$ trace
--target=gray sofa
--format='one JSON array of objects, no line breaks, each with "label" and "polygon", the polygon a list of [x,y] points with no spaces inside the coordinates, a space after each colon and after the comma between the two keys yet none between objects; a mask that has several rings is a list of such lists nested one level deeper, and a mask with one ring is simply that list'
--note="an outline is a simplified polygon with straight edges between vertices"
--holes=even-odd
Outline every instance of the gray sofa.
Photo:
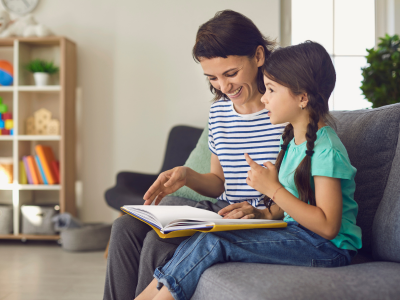
[{"label": "gray sofa", "polygon": [[400,299],[400,103],[380,108],[356,111],[336,112],[332,114],[336,119],[337,132],[348,152],[352,164],[357,170],[355,199],[360,207],[356,223],[361,227],[363,235],[363,247],[354,258],[350,266],[335,268],[321,268],[243,263],[227,263],[215,265],[204,272],[192,300],[206,299],[210,300],[233,299],[341,299]]}]

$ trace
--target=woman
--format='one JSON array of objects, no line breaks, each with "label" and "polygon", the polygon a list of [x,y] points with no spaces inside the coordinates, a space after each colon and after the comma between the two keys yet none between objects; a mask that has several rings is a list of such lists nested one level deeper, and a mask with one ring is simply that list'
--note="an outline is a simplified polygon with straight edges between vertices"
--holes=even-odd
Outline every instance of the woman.
[{"label": "woman", "polygon": [[[226,218],[283,218],[283,212],[277,205],[273,205],[270,212],[266,209],[263,201],[264,195],[248,185],[246,181],[247,173],[250,169],[242,154],[249,153],[255,162],[261,165],[269,161],[274,163],[279,151],[279,139],[284,129],[284,125],[271,125],[267,112],[260,100],[265,90],[261,67],[273,48],[274,43],[265,38],[250,19],[234,11],[227,10],[218,13],[199,28],[193,50],[193,58],[201,64],[205,75],[209,80],[211,92],[215,95],[209,117],[209,147],[212,152],[211,159],[211,171],[207,174],[200,174],[186,167],[178,167],[160,174],[157,180],[144,195],[145,206],[153,202],[170,205],[190,205],[216,211],[226,207]],[[148,225],[126,215],[116,220],[113,227],[110,243],[104,299],[131,299],[140,293],[152,281],[154,269],[165,264],[173,255],[175,250],[184,238],[160,240]],[[217,198],[219,200],[214,206],[211,202],[197,203],[188,199],[181,199],[177,202],[165,197],[185,185],[205,196]]]}]

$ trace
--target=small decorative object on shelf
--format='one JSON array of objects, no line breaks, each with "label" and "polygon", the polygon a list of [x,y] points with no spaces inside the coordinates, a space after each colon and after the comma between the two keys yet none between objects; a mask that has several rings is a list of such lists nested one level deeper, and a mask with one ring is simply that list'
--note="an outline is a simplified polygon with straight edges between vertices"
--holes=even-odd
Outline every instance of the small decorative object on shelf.
[{"label": "small decorative object on shelf", "polygon": [[8,112],[8,108],[6,104],[3,104],[3,100],[0,96],[0,135],[13,135],[14,122],[13,121],[11,112]]},{"label": "small decorative object on shelf", "polygon": [[5,86],[11,86],[13,83],[13,68],[12,64],[7,61],[3,60],[0,60],[0,85]]},{"label": "small decorative object on shelf", "polygon": [[60,126],[59,121],[55,119],[51,119],[52,114],[49,110],[42,108],[35,112],[33,116],[27,118],[26,123],[26,135],[59,135],[60,130]]},{"label": "small decorative object on shelf", "polygon": [[0,157],[0,184],[8,184],[13,182],[13,158],[11,157]]},{"label": "small decorative object on shelf", "polygon": [[49,62],[39,59],[35,59],[30,62],[26,67],[28,71],[32,72],[34,77],[36,86],[44,86],[48,85],[49,77],[50,75],[58,72],[59,68],[52,63],[54,62]]},{"label": "small decorative object on shelf", "polygon": [[[50,29],[44,25],[37,22],[32,14],[28,14],[24,16],[21,16],[13,20],[12,21],[8,12],[4,10],[0,10],[0,17],[2,20],[0,27],[0,37],[4,38],[7,37],[17,36],[30,37],[42,37],[54,35],[53,34]],[[21,6],[15,4],[16,0],[6,2],[14,2],[13,8],[19,7],[26,6],[27,1],[22,1],[25,3]],[[4,6],[5,0],[2,0]]]}]

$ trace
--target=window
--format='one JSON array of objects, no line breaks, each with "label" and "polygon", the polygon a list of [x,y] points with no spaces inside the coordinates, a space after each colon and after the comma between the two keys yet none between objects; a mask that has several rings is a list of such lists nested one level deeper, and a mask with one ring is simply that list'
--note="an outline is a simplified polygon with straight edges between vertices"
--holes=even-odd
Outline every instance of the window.
[{"label": "window", "polygon": [[292,0],[292,43],[293,45],[309,40],[317,42],[324,46],[332,58],[336,71],[337,76],[335,89],[329,101],[330,110],[352,110],[368,108],[373,105],[365,99],[360,89],[362,78],[362,73],[361,68],[367,65],[365,55],[368,55],[366,50],[375,47],[375,0]]}]

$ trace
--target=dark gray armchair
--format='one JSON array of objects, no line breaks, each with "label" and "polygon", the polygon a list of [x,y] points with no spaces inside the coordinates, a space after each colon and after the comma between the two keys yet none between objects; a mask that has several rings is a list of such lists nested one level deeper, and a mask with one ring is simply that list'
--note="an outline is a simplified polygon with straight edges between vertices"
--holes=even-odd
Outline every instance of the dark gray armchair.
[{"label": "dark gray armchair", "polygon": [[163,165],[160,172],[157,174],[147,174],[124,171],[117,174],[116,185],[105,192],[105,199],[108,205],[117,210],[120,211],[120,207],[124,205],[140,205],[144,203],[143,196],[144,194],[151,185],[157,178],[160,173],[178,166],[184,165],[191,152],[195,147],[199,139],[203,129],[187,126],[176,126],[170,131],[165,155]]}]

